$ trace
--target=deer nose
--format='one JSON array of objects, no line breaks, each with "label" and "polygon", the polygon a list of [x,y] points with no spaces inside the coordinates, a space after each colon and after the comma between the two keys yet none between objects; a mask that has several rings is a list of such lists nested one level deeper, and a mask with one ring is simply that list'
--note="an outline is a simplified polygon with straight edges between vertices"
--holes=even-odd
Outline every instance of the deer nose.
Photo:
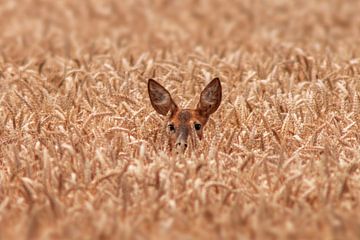
[{"label": "deer nose", "polygon": [[188,145],[187,143],[188,135],[188,130],[186,126],[181,126],[180,124],[179,131],[179,135],[178,135],[176,140],[175,145],[178,151],[184,153]]},{"label": "deer nose", "polygon": [[178,153],[184,153],[188,145],[187,144],[184,140],[180,140],[176,141],[175,145]]},{"label": "deer nose", "polygon": [[187,148],[188,144],[187,146],[187,143],[181,142],[177,142],[176,145],[176,147],[182,147]]}]

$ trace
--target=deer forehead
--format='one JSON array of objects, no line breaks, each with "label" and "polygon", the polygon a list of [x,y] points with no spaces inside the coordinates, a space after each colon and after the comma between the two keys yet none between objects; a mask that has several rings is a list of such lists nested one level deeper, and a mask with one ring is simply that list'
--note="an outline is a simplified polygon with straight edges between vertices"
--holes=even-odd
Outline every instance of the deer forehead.
[{"label": "deer forehead", "polygon": [[186,122],[190,121],[190,120],[192,117],[192,115],[190,111],[186,110],[182,110],[177,114],[177,118],[182,122]]},{"label": "deer forehead", "polygon": [[176,124],[186,124],[188,123],[197,121],[203,124],[206,122],[206,118],[205,120],[196,110],[186,109],[181,109],[173,114],[170,118],[171,122],[172,121]]}]

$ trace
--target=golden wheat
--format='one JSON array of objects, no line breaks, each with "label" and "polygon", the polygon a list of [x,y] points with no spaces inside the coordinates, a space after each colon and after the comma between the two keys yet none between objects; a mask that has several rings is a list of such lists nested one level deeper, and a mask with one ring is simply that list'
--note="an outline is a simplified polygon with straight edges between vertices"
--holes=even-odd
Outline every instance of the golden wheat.
[{"label": "golden wheat", "polygon": [[[30,0],[0,2],[0,144],[0,239],[302,239],[360,239],[360,156],[359,116],[360,31],[359,2],[334,0],[309,2],[297,1],[180,1],[112,1],[69,1]],[[198,141],[195,136],[185,155],[177,155],[169,151],[164,119],[153,111],[147,93],[147,80],[152,77],[162,82],[182,107],[192,107],[197,103],[201,89],[215,76],[220,77],[223,88],[223,101],[218,111],[210,118],[205,130],[205,139]]]}]

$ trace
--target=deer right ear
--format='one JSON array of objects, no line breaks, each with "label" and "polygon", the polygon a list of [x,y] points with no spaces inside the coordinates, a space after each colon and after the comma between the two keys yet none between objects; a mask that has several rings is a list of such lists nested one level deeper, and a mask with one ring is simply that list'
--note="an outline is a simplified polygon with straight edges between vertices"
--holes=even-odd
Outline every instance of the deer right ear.
[{"label": "deer right ear", "polygon": [[217,110],[221,102],[222,96],[222,89],[221,84],[219,78],[214,78],[204,89],[201,93],[200,98],[200,100],[197,106],[197,110],[204,116],[208,117]]},{"label": "deer right ear", "polygon": [[174,101],[172,99],[170,94],[164,87],[154,80],[149,78],[148,83],[148,92],[152,106],[158,113],[162,115],[166,115],[169,111],[174,112],[178,108]]}]

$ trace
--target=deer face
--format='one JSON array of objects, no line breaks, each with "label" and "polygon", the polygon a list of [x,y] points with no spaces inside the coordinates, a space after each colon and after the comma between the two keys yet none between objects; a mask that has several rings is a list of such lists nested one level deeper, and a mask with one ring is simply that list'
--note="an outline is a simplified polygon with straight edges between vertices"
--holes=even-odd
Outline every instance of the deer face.
[{"label": "deer face", "polygon": [[197,136],[200,141],[203,137],[203,129],[207,122],[210,115],[217,110],[221,102],[222,94],[222,90],[219,78],[215,78],[207,85],[201,93],[199,102],[198,103],[196,109],[180,109],[175,103],[171,97],[170,93],[161,85],[153,79],[149,79],[148,84],[148,91],[151,103],[154,109],[160,114],[166,116],[170,111],[167,127],[167,131],[169,135],[171,148],[175,148],[177,152],[184,152],[188,145],[188,140],[189,136]]}]

